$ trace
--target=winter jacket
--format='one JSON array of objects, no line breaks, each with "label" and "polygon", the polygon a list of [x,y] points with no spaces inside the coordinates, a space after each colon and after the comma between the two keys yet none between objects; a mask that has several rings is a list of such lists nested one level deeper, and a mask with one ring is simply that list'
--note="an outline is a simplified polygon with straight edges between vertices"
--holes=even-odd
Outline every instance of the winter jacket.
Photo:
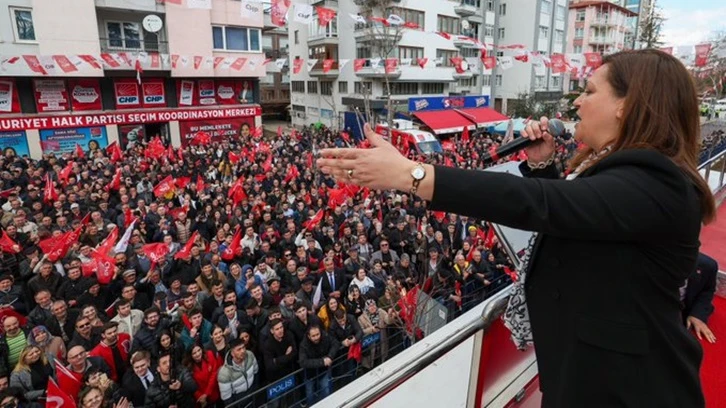
[{"label": "winter jacket", "polygon": [[247,350],[243,363],[239,366],[234,363],[232,358],[231,351],[227,353],[224,364],[220,369],[218,373],[218,381],[221,398],[227,404],[242,396],[245,393],[253,389],[256,385],[257,374],[259,370],[257,361],[254,355],[251,351]]},{"label": "winter jacket", "polygon": [[187,370],[182,368],[176,377],[181,383],[181,389],[174,391],[169,389],[170,382],[163,382],[159,374],[155,372],[154,380],[147,390],[145,400],[144,407],[149,408],[166,408],[171,405],[175,405],[180,408],[183,407],[193,407],[195,403],[194,394],[197,390],[197,385],[192,376]]},{"label": "winter jacket", "polygon": [[306,378],[313,378],[326,371],[331,368],[324,365],[324,358],[327,357],[334,361],[340,347],[340,343],[336,339],[325,332],[321,331],[321,339],[317,344],[313,344],[306,335],[300,346],[299,357],[300,366],[305,369]]},{"label": "winter jacket", "polygon": [[[296,346],[294,335],[290,332],[286,330],[281,341],[277,341],[271,334],[264,343],[262,349],[264,357],[264,367],[266,371],[266,380],[271,381],[279,379],[291,373],[296,369],[298,357],[297,344]],[[287,348],[292,347],[292,353],[286,354]]]},{"label": "winter jacket", "polygon": [[219,367],[215,356],[212,351],[206,350],[205,355],[206,360],[202,360],[201,365],[193,364],[192,373],[194,379],[198,386],[197,390],[194,394],[195,401],[199,399],[202,395],[206,395],[208,404],[212,404],[220,399],[219,387],[217,378]]}]

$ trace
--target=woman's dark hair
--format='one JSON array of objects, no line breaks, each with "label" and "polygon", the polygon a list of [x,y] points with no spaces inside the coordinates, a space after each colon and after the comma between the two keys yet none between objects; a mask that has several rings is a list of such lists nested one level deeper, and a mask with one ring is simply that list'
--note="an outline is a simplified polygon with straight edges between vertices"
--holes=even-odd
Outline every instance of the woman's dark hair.
[{"label": "woman's dark hair", "polygon": [[[708,185],[697,170],[700,139],[700,118],[698,98],[693,80],[682,62],[671,55],[661,51],[652,49],[620,52],[604,57],[603,64],[608,66],[608,81],[616,96],[624,99],[622,124],[619,135],[613,144],[612,152],[628,149],[648,149],[655,150],[667,156],[682,170],[697,187],[701,196],[701,211],[703,223],[709,223],[715,219],[716,211],[714,198]],[[585,148],[570,162],[570,168],[575,168],[593,153],[592,148]]]}]

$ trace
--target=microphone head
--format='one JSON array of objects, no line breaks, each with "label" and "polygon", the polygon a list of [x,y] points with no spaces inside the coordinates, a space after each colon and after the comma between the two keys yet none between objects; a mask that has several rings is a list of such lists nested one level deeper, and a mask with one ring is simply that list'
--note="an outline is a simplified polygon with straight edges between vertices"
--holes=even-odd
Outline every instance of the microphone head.
[{"label": "microphone head", "polygon": [[549,119],[548,124],[548,132],[554,137],[560,137],[564,135],[566,131],[564,124],[561,120],[557,119]]}]

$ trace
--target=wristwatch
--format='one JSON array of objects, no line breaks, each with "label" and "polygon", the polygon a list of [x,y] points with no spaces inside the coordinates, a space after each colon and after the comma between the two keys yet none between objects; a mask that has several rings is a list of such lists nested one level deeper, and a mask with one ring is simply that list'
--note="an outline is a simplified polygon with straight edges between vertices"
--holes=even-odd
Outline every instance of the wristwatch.
[{"label": "wristwatch", "polygon": [[421,181],[425,178],[426,174],[425,168],[424,168],[423,164],[419,162],[411,171],[411,176],[413,180],[411,189],[410,190],[411,194],[416,194],[416,193]]}]

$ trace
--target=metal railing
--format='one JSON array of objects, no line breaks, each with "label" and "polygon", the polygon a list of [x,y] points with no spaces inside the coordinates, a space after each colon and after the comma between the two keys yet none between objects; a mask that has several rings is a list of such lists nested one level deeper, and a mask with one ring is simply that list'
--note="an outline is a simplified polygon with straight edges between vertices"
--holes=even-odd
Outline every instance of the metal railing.
[{"label": "metal railing", "polygon": [[724,189],[726,169],[726,142],[720,147],[720,151],[718,151],[709,156],[705,162],[699,165],[699,171],[708,183],[711,188],[712,193],[715,195],[721,193]]},{"label": "metal railing", "polygon": [[100,44],[101,52],[125,52],[129,53],[142,52],[147,52],[165,54],[169,52],[168,41],[155,41],[136,39],[119,39],[99,38]]}]

